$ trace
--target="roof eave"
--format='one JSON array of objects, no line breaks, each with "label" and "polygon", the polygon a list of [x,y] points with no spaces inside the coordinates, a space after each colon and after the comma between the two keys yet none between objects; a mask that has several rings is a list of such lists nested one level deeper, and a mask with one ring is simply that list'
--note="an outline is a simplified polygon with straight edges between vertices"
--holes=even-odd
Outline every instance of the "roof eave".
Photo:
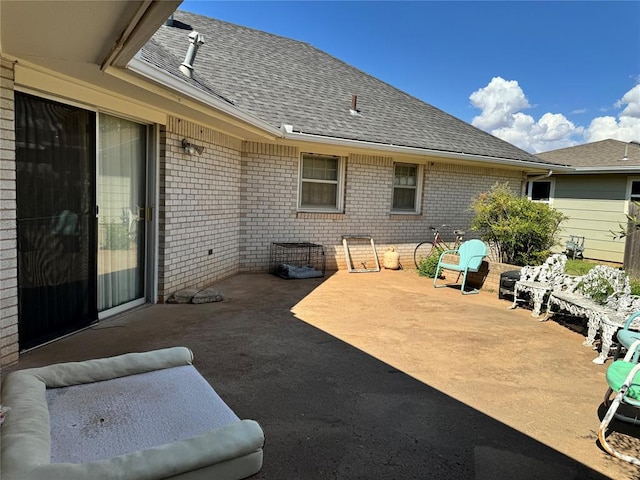
[{"label": "roof eave", "polygon": [[259,118],[243,111],[223,100],[205,92],[181,80],[175,76],[141,59],[139,53],[127,64],[127,69],[172,91],[177,92],[245,123],[264,132],[264,136],[270,138],[280,138],[284,136],[282,131]]},{"label": "roof eave", "polygon": [[470,161],[488,164],[496,164],[500,165],[524,168],[530,170],[533,168],[541,170],[558,169],[556,168],[565,169],[566,167],[551,164],[487,156],[457,152],[450,152],[417,147],[413,147],[356,140],[338,138],[306,133],[285,131],[285,139],[355,148],[371,148],[376,150],[399,154],[424,155],[463,161]]},{"label": "roof eave", "polygon": [[111,48],[109,52],[102,62],[100,67],[103,71],[110,66],[123,67],[127,64],[167,19],[179,6],[183,0],[143,0],[118,39]]},{"label": "roof eave", "polygon": [[572,174],[607,174],[630,173],[640,173],[640,165],[634,165],[632,166],[622,166],[614,167],[610,166],[598,167],[569,167],[572,169],[570,171],[566,171],[563,173]]}]

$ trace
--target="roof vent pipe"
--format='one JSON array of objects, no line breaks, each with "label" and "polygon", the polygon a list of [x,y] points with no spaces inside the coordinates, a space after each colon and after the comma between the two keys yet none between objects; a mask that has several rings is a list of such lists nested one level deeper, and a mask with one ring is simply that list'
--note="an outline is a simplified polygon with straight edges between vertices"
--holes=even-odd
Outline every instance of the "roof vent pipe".
[{"label": "roof vent pipe", "polygon": [[351,115],[355,116],[359,116],[359,112],[360,113],[357,107],[357,95],[353,94],[355,95],[352,95],[351,106],[350,111]]},{"label": "roof vent pipe", "polygon": [[627,161],[628,159],[628,144],[625,144],[625,150],[624,157],[620,160],[624,161]]},{"label": "roof vent pipe", "polygon": [[189,34],[190,44],[184,61],[179,68],[182,73],[188,77],[192,79],[193,65],[199,46],[205,43],[203,38],[205,37],[194,31]]}]

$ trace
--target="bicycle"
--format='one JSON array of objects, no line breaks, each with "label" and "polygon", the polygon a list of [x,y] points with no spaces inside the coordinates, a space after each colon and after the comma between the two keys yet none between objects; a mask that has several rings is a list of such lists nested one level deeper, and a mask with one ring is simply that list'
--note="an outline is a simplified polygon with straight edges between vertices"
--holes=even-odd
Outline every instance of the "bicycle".
[{"label": "bicycle", "polygon": [[[452,245],[448,244],[442,239],[439,228],[430,226],[434,236],[433,241],[426,241],[418,243],[414,250],[414,263],[417,269],[419,268],[419,264],[422,259],[430,257],[435,251],[453,250],[457,249],[462,242],[465,232],[461,230],[452,230],[456,237]],[[447,225],[442,225],[441,228],[447,227]]]}]

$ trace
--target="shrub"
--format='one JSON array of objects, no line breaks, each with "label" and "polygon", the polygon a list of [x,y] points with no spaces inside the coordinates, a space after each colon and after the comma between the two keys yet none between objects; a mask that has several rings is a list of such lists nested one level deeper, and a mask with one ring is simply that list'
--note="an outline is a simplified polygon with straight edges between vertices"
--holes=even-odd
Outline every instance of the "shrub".
[{"label": "shrub", "polygon": [[558,244],[558,228],[561,222],[567,218],[562,213],[543,203],[533,202],[527,198],[514,195],[506,184],[495,184],[489,192],[481,193],[474,201],[472,205],[475,215],[471,228],[479,232],[482,240],[493,246],[502,262],[520,266],[541,264],[550,254],[550,250],[553,246]]},{"label": "shrub", "polygon": [[631,294],[640,296],[640,278],[631,278],[630,281]]},{"label": "shrub", "polygon": [[434,279],[439,259],[439,258],[443,250],[437,247],[431,250],[431,255],[421,258],[418,263],[418,275],[433,278]]}]

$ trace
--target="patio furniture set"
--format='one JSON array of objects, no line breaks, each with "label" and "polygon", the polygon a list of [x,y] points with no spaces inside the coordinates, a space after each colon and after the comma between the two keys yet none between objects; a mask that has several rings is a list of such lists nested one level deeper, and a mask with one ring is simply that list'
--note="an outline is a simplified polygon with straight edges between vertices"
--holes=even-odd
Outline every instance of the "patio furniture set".
[{"label": "patio furniture set", "polygon": [[583,276],[574,276],[563,273],[567,258],[565,254],[554,254],[547,259],[543,265],[535,267],[523,266],[520,279],[514,285],[514,300],[510,308],[516,308],[518,303],[529,302],[533,305],[533,317],[540,317],[543,307],[545,311],[542,322],[561,312],[585,319],[588,329],[584,345],[593,347],[597,335],[600,334],[601,344],[600,354],[592,361],[597,364],[604,364],[613,345],[614,336],[619,329],[630,331],[640,330],[640,319],[627,322],[628,316],[640,310],[640,297],[630,293],[629,279],[624,271],[607,265],[597,265]]}]

